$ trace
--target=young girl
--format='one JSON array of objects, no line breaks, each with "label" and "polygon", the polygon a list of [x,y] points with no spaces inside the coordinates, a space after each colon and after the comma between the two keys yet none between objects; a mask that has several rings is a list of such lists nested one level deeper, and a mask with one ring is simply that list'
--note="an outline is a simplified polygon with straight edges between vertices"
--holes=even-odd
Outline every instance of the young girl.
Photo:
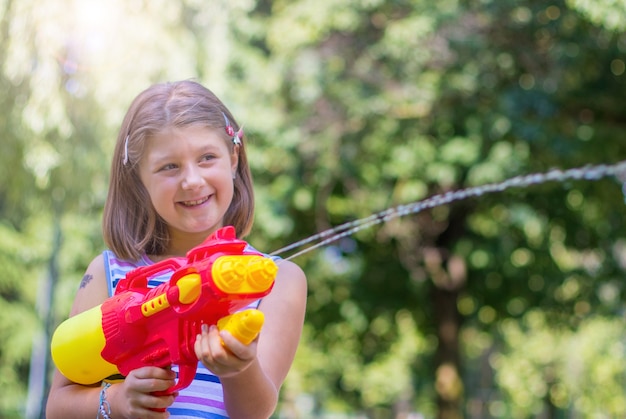
[{"label": "young girl", "polygon": [[[70,315],[75,315],[100,304],[112,294],[117,281],[133,268],[149,265],[169,257],[183,256],[219,228],[228,225],[234,226],[240,238],[249,232],[253,219],[253,194],[243,135],[230,112],[214,94],[196,82],[182,81],[155,85],[142,92],[132,103],[123,122],[114,152],[108,197],[104,209],[103,228],[105,241],[110,250],[96,257],[88,267],[76,295]],[[124,380],[113,384],[86,386],[71,382],[55,370],[47,405],[47,418],[196,418],[268,418],[277,406],[279,390],[292,363],[302,330],[306,300],[306,280],[301,268],[288,261],[278,261],[279,268],[272,291],[257,305],[266,317],[259,338],[245,346],[226,331],[220,332],[214,326],[203,329],[195,343],[195,352],[200,362],[193,384],[174,395],[158,396],[154,393],[174,386],[176,375],[172,370],[153,367],[142,367],[130,372]]]}]

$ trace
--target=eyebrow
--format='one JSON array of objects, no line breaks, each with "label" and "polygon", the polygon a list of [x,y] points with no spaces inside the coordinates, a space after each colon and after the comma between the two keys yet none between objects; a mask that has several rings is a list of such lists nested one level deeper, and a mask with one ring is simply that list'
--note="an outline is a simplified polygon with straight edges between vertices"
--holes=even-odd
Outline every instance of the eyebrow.
[{"label": "eyebrow", "polygon": [[[163,164],[168,163],[173,160],[176,160],[176,151],[174,150],[173,152],[167,151],[164,153],[148,153],[146,161],[149,164],[157,166]],[[215,144],[206,144],[193,151],[198,155],[203,155],[209,153],[222,152],[221,147]],[[156,157],[149,158],[154,155]]]}]

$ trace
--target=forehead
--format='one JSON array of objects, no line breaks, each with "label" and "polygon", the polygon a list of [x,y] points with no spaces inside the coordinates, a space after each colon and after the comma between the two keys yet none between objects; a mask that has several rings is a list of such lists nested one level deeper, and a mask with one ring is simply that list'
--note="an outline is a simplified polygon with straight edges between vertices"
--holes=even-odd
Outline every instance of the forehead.
[{"label": "forehead", "polygon": [[202,149],[206,148],[228,150],[228,143],[222,129],[199,125],[191,125],[180,127],[171,127],[157,133],[148,138],[145,145],[144,155],[156,157],[160,155],[167,155],[188,150]]}]

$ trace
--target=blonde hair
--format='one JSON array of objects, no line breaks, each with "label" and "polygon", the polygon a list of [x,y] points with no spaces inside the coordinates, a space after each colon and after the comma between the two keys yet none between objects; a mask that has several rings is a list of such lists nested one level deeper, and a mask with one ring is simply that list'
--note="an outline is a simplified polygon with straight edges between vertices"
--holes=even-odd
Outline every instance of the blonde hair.
[{"label": "blonde hair", "polygon": [[[167,225],[157,213],[145,188],[140,180],[138,165],[147,140],[158,133],[172,127],[184,127],[192,124],[218,129],[233,152],[232,137],[228,136],[225,129],[227,117],[235,131],[239,131],[239,126],[225,105],[209,90],[197,82],[187,80],[175,82],[156,84],[141,92],[130,105],[118,135],[112,161],[109,188],[103,216],[103,234],[106,245],[121,259],[138,260],[143,253],[158,255],[166,251],[169,240]],[[254,200],[252,179],[243,141],[239,146],[237,171],[234,182],[234,193],[232,201],[224,216],[223,224],[234,226],[240,238],[248,234],[253,224]]]}]

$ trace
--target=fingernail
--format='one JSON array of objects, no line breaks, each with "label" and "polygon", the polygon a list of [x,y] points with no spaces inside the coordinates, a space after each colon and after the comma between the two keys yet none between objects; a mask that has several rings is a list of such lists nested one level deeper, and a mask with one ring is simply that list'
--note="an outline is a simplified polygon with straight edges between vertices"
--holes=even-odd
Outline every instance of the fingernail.
[{"label": "fingernail", "polygon": [[208,333],[209,329],[208,325],[206,324],[202,324],[201,328],[203,333]]}]

